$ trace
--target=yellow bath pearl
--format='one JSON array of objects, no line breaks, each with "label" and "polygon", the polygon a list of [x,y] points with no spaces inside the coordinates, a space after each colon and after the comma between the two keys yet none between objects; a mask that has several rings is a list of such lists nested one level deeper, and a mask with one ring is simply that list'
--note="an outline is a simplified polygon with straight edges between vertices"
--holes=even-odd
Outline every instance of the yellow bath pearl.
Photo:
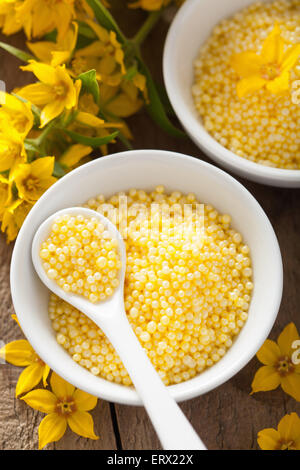
[{"label": "yellow bath pearl", "polygon": [[297,83],[300,78],[299,60],[289,72],[290,89],[282,93],[271,93],[264,87],[241,98],[237,94],[237,84],[241,78],[231,66],[231,56],[244,51],[254,51],[259,54],[265,39],[277,23],[286,44],[293,45],[300,43],[300,15],[299,0],[275,0],[268,2],[255,2],[229,18],[225,18],[212,30],[211,34],[200,50],[194,64],[194,82],[192,89],[195,106],[207,131],[222,145],[240,157],[270,167],[300,170],[300,153],[299,130],[300,106],[293,98],[292,83]]},{"label": "yellow bath pearl", "polygon": [[[125,239],[127,258],[124,291],[124,303],[129,322],[148,356],[165,384],[169,385],[188,380],[214,364],[224,356],[247,319],[253,285],[250,252],[241,235],[230,226],[231,219],[229,214],[220,214],[217,209],[207,204],[203,204],[204,234],[196,231],[196,224],[186,229],[187,225],[182,217],[177,217],[187,204],[195,221],[196,204],[201,204],[193,193],[185,195],[178,191],[167,194],[162,186],[158,185],[154,191],[148,193],[134,188],[128,191],[128,228]],[[80,312],[52,294],[49,303],[49,315],[59,343],[81,366],[86,368],[93,374],[129,387],[132,382],[119,357],[101,330]],[[72,249],[79,242],[74,254],[70,254],[71,262],[81,258],[78,268],[71,273],[68,267],[65,279],[58,271],[58,280],[62,279],[62,284],[75,285],[78,292],[89,292],[89,296],[98,295],[100,300],[118,284],[118,278],[111,279],[109,273],[115,273],[118,267],[110,268],[110,263],[115,263],[115,257],[108,253],[116,253],[114,243],[107,239],[98,247],[98,240],[104,230],[96,232],[94,241],[92,227],[85,228],[84,219],[74,219],[71,231],[80,222],[80,234],[84,230],[91,230],[89,250],[82,249],[84,237],[74,238],[71,242]],[[119,196],[107,199],[101,195],[93,198],[93,209],[102,212],[112,201],[116,210],[121,210]],[[41,250],[48,250],[47,257],[43,259],[48,271],[57,269],[55,251],[49,249],[55,242],[48,240]],[[152,230],[146,231],[147,220],[153,222]],[[68,225],[69,221],[57,221],[57,234],[61,223]],[[96,257],[85,258],[94,251],[99,252]],[[136,209],[143,203],[143,216]],[[167,207],[172,208],[169,218],[166,214]],[[62,251],[58,255],[64,254],[68,259],[69,254]],[[95,258],[95,269],[90,265]],[[61,263],[61,271],[67,263]],[[59,242],[59,249],[65,243]],[[54,257],[54,265],[49,263]]]},{"label": "yellow bath pearl", "polygon": [[[120,256],[118,250],[118,245],[108,232],[104,230],[103,224],[99,222],[96,218],[85,218],[80,215],[76,217],[67,214],[62,218],[58,216],[52,225],[50,234],[41,247],[40,254],[41,258],[46,261],[44,267],[49,278],[56,281],[61,288],[66,292],[72,292],[79,295],[83,295],[93,303],[112,295],[119,283],[118,278],[118,270],[115,264],[120,262]],[[109,266],[110,260],[113,260],[113,265]],[[99,250],[104,256],[98,256]],[[63,238],[59,237],[63,233]]]}]

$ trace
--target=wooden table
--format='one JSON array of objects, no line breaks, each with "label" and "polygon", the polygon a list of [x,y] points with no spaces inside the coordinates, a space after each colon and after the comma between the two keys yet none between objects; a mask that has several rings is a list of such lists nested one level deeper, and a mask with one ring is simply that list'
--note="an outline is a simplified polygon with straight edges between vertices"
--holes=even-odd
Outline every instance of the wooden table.
[{"label": "wooden table", "polygon": [[[182,404],[182,408],[209,449],[257,449],[257,431],[267,427],[275,427],[285,413],[295,411],[300,415],[300,404],[279,389],[271,392],[260,393],[250,396],[251,384],[254,375],[260,364],[255,357],[243,370],[228,382],[211,392]],[[284,262],[284,293],[279,315],[270,337],[274,340],[288,322],[294,321],[300,332],[300,246],[299,242],[300,224],[300,190],[278,189],[240,180],[257,199],[269,217],[278,236]],[[97,408],[92,412],[97,433],[101,438],[97,441],[84,439],[69,431],[65,435],[58,443],[48,445],[47,449],[159,449],[160,445],[150,422],[143,408],[117,405],[99,400]],[[20,400],[15,398],[15,385],[22,369],[6,364],[0,366],[0,449],[37,449],[38,436],[37,431],[42,414],[33,410]],[[178,151],[204,160],[208,159],[188,140],[177,140],[166,135],[152,122],[144,111],[129,120],[130,126],[135,136],[134,148],[139,149],[148,148]],[[13,245],[7,246],[3,236],[0,236],[0,341],[8,342],[22,337],[20,329],[10,316],[13,312],[9,286],[9,268]],[[161,80],[161,62],[162,48],[168,24],[161,22],[150,35],[144,50],[144,55],[157,79]],[[28,79],[27,74],[18,70],[19,61],[0,51],[0,78],[6,82],[8,90],[24,84]],[[125,31],[135,32],[144,17],[143,11],[131,12],[124,16],[124,9],[120,19]],[[24,49],[24,36],[19,34],[9,38],[9,43]],[[120,150],[115,146],[112,151]],[[2,36],[0,40],[8,40]]]}]

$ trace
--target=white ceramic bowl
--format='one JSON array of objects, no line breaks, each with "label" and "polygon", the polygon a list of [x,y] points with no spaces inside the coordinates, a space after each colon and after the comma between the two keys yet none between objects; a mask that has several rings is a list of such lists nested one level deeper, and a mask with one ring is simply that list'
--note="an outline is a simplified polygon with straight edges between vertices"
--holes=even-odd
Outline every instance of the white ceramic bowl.
[{"label": "white ceramic bowl", "polygon": [[287,170],[267,167],[250,161],[236,155],[218,143],[204,128],[194,105],[191,89],[194,79],[194,67],[193,62],[197,58],[200,47],[209,36],[213,27],[223,19],[230,16],[239,10],[251,4],[254,0],[187,0],[179,10],[170,27],[165,46],[163,63],[164,77],[167,92],[172,105],[178,117],[186,131],[194,142],[209,156],[220,165],[237,174],[250,180],[269,185],[284,187],[300,187],[300,170]]},{"label": "white ceramic bowl", "polygon": [[45,193],[32,209],[25,221],[18,236],[13,254],[11,268],[11,288],[14,307],[24,333],[35,350],[44,361],[63,378],[83,390],[92,394],[114,402],[134,405],[141,403],[134,389],[106,381],[93,375],[73,361],[67,353],[57,342],[48,315],[47,308],[49,293],[35,273],[31,259],[31,246],[34,234],[41,223],[49,216],[60,209],[81,204],[90,198],[100,193],[108,196],[122,190],[127,190],[132,187],[150,190],[159,184],[165,185],[168,190],[179,190],[185,193],[194,192],[202,202],[210,203],[222,212],[231,214],[234,227],[243,234],[251,249],[254,277],[254,288],[247,322],[231,348],[219,362],[196,377],[184,383],[170,386],[171,394],[179,401],[191,398],[211,390],[226,381],[240,370],[254,355],[268,335],[277,315],[282,293],[282,265],[280,252],[277,240],[269,220],[253,196],[238,182],[220,169],[192,157],[170,152],[154,150],[140,150],[120,153],[98,159],[80,167],[61,179]]}]

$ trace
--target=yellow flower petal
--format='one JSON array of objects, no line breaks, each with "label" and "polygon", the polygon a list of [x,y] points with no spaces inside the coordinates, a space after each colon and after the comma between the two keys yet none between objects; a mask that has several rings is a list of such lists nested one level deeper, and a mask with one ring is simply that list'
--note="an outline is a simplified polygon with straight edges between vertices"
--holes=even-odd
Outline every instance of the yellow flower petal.
[{"label": "yellow flower petal", "polygon": [[97,117],[92,114],[85,112],[79,111],[77,115],[76,116],[76,121],[82,124],[93,127],[103,127],[103,125],[105,122],[104,120]]},{"label": "yellow flower petal", "polygon": [[42,389],[39,389],[31,391],[21,398],[23,400],[31,407],[35,409],[44,413],[52,413],[55,411],[55,407],[57,403],[57,397],[51,391]]},{"label": "yellow flower petal", "polygon": [[92,152],[93,148],[91,147],[80,144],[74,144],[68,148],[64,154],[60,157],[59,162],[67,166],[67,167],[71,167],[77,164],[83,157],[88,155]]},{"label": "yellow flower petal", "polygon": [[92,20],[87,19],[86,22],[95,33],[100,40],[100,41],[105,43],[109,41],[109,34],[107,30],[103,27],[99,25],[99,24]]},{"label": "yellow flower petal", "polygon": [[261,56],[265,64],[273,63],[277,63],[277,64],[281,63],[283,55],[284,45],[284,41],[281,35],[281,31],[279,26],[280,25],[276,24],[271,32],[267,37],[264,42],[262,48]]},{"label": "yellow flower petal", "polygon": [[292,69],[296,64],[298,60],[300,53],[300,44],[297,44],[292,46],[286,51],[281,64],[281,70],[284,71],[288,71]]},{"label": "yellow flower petal", "polygon": [[275,365],[279,358],[281,354],[280,351],[279,347],[275,342],[268,339],[267,339],[259,350],[256,355],[260,362],[266,365],[272,366]]},{"label": "yellow flower petal", "polygon": [[110,75],[115,71],[116,65],[116,61],[114,57],[112,56],[107,56],[109,55],[102,57],[99,62],[98,67],[97,69],[98,73],[105,75]]},{"label": "yellow flower petal", "polygon": [[39,449],[41,449],[49,443],[58,441],[62,438],[66,430],[67,426],[67,422],[65,418],[55,413],[52,413],[44,417],[39,426]]},{"label": "yellow flower petal", "polygon": [[88,412],[84,411],[76,411],[67,417],[67,421],[72,431],[81,436],[95,440],[99,439],[99,437],[95,435],[94,430],[94,425],[92,416]]},{"label": "yellow flower petal", "polygon": [[292,345],[294,341],[299,339],[299,335],[296,327],[294,323],[290,322],[284,329],[278,338],[277,342],[279,346],[282,355],[285,356],[289,356],[289,358],[294,350],[292,349]]},{"label": "yellow flower petal", "polygon": [[15,322],[16,320],[16,322],[19,326],[21,328],[19,321],[16,315],[17,314],[12,314],[11,317]]},{"label": "yellow flower petal", "polygon": [[128,117],[135,113],[140,109],[143,104],[142,100],[137,99],[135,100],[131,100],[128,95],[124,93],[120,93],[119,95],[106,105],[106,110],[116,116],[121,117]]},{"label": "yellow flower petal", "polygon": [[251,385],[252,387],[252,394],[260,391],[267,391],[275,389],[279,386],[280,382],[280,376],[272,366],[263,366],[256,372],[255,376]]},{"label": "yellow flower petal", "polygon": [[133,82],[134,84],[140,91],[145,92],[146,90],[146,77],[143,75],[139,73],[137,73],[133,78]]},{"label": "yellow flower petal", "polygon": [[273,80],[267,82],[266,87],[270,92],[275,94],[282,93],[288,90],[289,88],[289,80],[290,76],[288,71],[282,73],[280,73],[282,74]]},{"label": "yellow flower petal", "polygon": [[44,83],[52,86],[56,84],[57,82],[57,76],[56,69],[49,65],[39,62],[33,61],[29,61],[29,65],[25,66],[21,66],[20,68],[25,71],[29,71],[33,72],[38,79],[40,81]]},{"label": "yellow flower petal", "polygon": [[46,387],[48,386],[47,379],[50,372],[50,368],[46,363],[44,366],[43,375],[42,380],[43,378],[43,386]]},{"label": "yellow flower petal", "polygon": [[292,413],[284,416],[281,420],[278,425],[278,430],[280,434],[281,438],[282,438],[287,442],[294,441],[294,442],[299,440],[300,438],[300,419],[297,414],[298,413]]},{"label": "yellow flower petal", "polygon": [[19,228],[17,224],[13,213],[10,212],[9,207],[8,209],[4,211],[2,218],[1,231],[6,233],[7,239],[7,243],[14,240],[18,234]]},{"label": "yellow flower petal", "polygon": [[70,51],[68,50],[64,51],[52,51],[51,57],[51,65],[55,67],[62,64],[67,62],[70,56]]},{"label": "yellow flower petal", "polygon": [[75,390],[73,397],[75,402],[78,410],[81,411],[88,411],[94,409],[97,404],[97,397],[95,397],[85,392],[78,389]]},{"label": "yellow flower petal", "polygon": [[40,128],[43,128],[49,122],[54,119],[62,113],[65,107],[65,105],[64,101],[60,100],[56,100],[49,102],[44,108],[40,117],[41,123]]},{"label": "yellow flower petal", "polygon": [[262,88],[263,88],[267,81],[259,76],[260,75],[254,75],[243,79],[238,82],[237,87],[237,93],[239,98],[242,98],[247,95],[255,92]]},{"label": "yellow flower petal", "polygon": [[284,391],[288,394],[292,396],[295,400],[300,401],[300,375],[295,373],[291,373],[284,377],[281,377],[281,386]]},{"label": "yellow flower petal", "polygon": [[44,367],[41,363],[35,362],[37,363],[32,364],[24,369],[20,375],[17,383],[16,390],[16,397],[27,392],[32,389],[37,385],[38,385],[42,378],[43,374]]},{"label": "yellow flower petal", "polygon": [[55,45],[53,42],[47,41],[44,41],[40,42],[34,42],[36,43],[27,42],[27,46],[32,53],[42,62],[43,62],[47,64],[51,64],[50,63],[52,59],[52,52]]},{"label": "yellow flower petal", "polygon": [[63,379],[53,372],[50,381],[51,387],[53,391],[54,394],[59,398],[64,398],[72,396],[75,390],[75,387],[67,382]]},{"label": "yellow flower petal", "polygon": [[262,59],[255,52],[251,51],[246,51],[248,52],[244,52],[237,54],[233,55],[230,60],[230,64],[235,71],[240,77],[245,78],[249,76],[258,75],[260,71],[260,68],[262,64]]},{"label": "yellow flower petal", "polygon": [[51,156],[47,157],[40,158],[36,160],[31,163],[31,173],[36,177],[41,179],[43,178],[47,178],[52,175],[54,167],[55,159],[55,157],[49,157]]},{"label": "yellow flower petal", "polygon": [[278,431],[274,429],[270,428],[266,428],[268,429],[264,429],[258,433],[258,437],[257,440],[258,444],[262,450],[277,450],[280,440],[280,435]]},{"label": "yellow flower petal", "polygon": [[37,106],[41,106],[55,99],[55,94],[54,94],[51,86],[41,83],[37,83],[28,85],[18,90],[18,95],[19,95]]},{"label": "yellow flower petal", "polygon": [[12,342],[11,342],[6,345],[0,349],[0,358],[16,366],[22,367],[30,365],[36,356],[35,352],[27,340],[17,340]]}]

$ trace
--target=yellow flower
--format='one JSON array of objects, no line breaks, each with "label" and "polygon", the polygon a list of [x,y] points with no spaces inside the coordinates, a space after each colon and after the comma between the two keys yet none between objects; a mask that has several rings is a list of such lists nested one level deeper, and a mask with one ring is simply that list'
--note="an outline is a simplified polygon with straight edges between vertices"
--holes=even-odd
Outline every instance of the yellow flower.
[{"label": "yellow flower", "polygon": [[130,8],[141,8],[148,11],[152,11],[159,10],[163,7],[168,5],[171,1],[172,0],[139,0],[135,2],[130,4],[129,5]]},{"label": "yellow flower", "polygon": [[35,61],[30,61],[29,65],[20,68],[24,70],[33,72],[40,81],[40,82],[26,86],[18,91],[18,94],[34,104],[43,107],[41,115],[41,127],[43,127],[50,121],[57,117],[66,109],[70,109],[76,105],[78,96],[79,88],[81,84],[79,80],[74,83],[65,68],[65,66],[59,66],[53,67],[47,64],[40,63]]},{"label": "yellow flower", "polygon": [[100,92],[102,91],[100,98],[101,108],[103,107],[104,111],[112,115],[117,117],[124,118],[128,117],[134,114],[141,109],[144,103],[139,94],[139,90],[132,81],[123,81],[121,85],[118,89],[105,87],[100,87]]},{"label": "yellow flower", "polygon": [[36,160],[31,163],[27,163],[18,165],[13,172],[12,179],[15,183],[18,190],[19,197],[24,200],[30,203],[36,202],[41,196],[52,184],[56,182],[56,178],[52,176],[54,167],[55,157],[49,157],[43,157]]},{"label": "yellow flower", "polygon": [[237,85],[237,93],[240,98],[255,92],[264,87],[272,93],[280,93],[289,89],[289,83],[290,71],[295,65],[300,54],[300,44],[296,44],[288,47],[284,53],[285,42],[281,35],[280,27],[277,23],[264,42],[260,55],[253,51],[249,51],[236,54],[231,58],[231,64],[235,71],[241,78]]},{"label": "yellow flower", "polygon": [[292,347],[293,342],[300,339],[296,326],[293,322],[287,325],[278,338],[277,343],[267,339],[263,345],[257,353],[257,357],[264,366],[259,369],[256,374],[252,383],[252,393],[263,391],[267,391],[275,389],[280,385],[285,392],[293,397],[295,400],[300,401],[300,365],[293,364],[292,357],[294,350]]},{"label": "yellow flower", "polygon": [[5,122],[0,123],[1,128],[0,137],[0,172],[3,172],[12,168],[17,164],[25,161],[26,153],[24,147],[23,139],[21,135],[15,129]]},{"label": "yellow flower", "polygon": [[82,158],[87,156],[92,152],[93,148],[91,147],[80,144],[75,144],[71,146],[62,154],[62,155],[59,159],[59,163],[60,163],[68,167],[68,168],[72,168],[79,163],[79,162]]},{"label": "yellow flower", "polygon": [[25,32],[28,38],[35,37],[40,37],[42,36],[56,28],[58,32],[58,39],[61,40],[66,33],[72,20],[75,16],[74,5],[74,0],[24,0],[21,5],[16,7],[17,15],[17,20],[23,24]]},{"label": "yellow flower", "polygon": [[300,419],[296,413],[292,413],[284,416],[281,420],[278,425],[278,429],[268,428],[263,430],[259,432],[257,440],[259,445],[262,450],[300,450]]},{"label": "yellow flower", "polygon": [[2,220],[1,231],[6,233],[8,243],[15,239],[27,215],[31,209],[33,205],[21,199],[17,199],[10,204],[5,210],[2,216]]},{"label": "yellow flower", "polygon": [[13,34],[19,31],[23,26],[21,22],[17,20],[16,15],[16,6],[21,5],[23,2],[16,0],[0,0],[0,27],[5,35],[9,35]]},{"label": "yellow flower", "polygon": [[92,69],[95,69],[97,74],[97,79],[112,86],[118,86],[126,72],[124,61],[124,53],[121,45],[116,38],[116,35],[114,31],[108,31],[98,24],[90,20],[86,20],[86,22],[99,38],[88,46],[76,51],[72,63],[72,70],[75,76]]},{"label": "yellow flower", "polygon": [[12,197],[11,188],[11,182],[2,175],[0,175],[0,219],[1,219],[6,207],[9,205]]},{"label": "yellow flower", "polygon": [[14,128],[24,139],[32,128],[34,119],[33,116],[30,103],[25,103],[16,97],[7,93],[0,91],[0,101],[1,105],[0,112],[0,130],[2,126],[7,124]]},{"label": "yellow flower", "polygon": [[25,367],[19,377],[16,388],[16,397],[27,392],[32,389],[43,380],[43,385],[47,387],[47,380],[50,370],[49,366],[44,363],[35,352],[27,340],[17,340],[9,343],[0,349],[0,358],[18,367]]},{"label": "yellow flower", "polygon": [[97,406],[97,398],[77,389],[65,381],[53,372],[50,381],[52,391],[40,389],[34,390],[25,395],[22,399],[31,407],[47,414],[40,423],[39,430],[39,449],[41,449],[49,443],[60,440],[65,432],[68,424],[72,431],[81,436],[95,440],[99,438],[94,432],[94,425],[92,417],[88,412]]},{"label": "yellow flower", "polygon": [[29,42],[26,44],[31,51],[40,61],[44,63],[49,64],[54,67],[68,62],[75,48],[77,39],[78,31],[78,24],[74,22],[68,30],[62,39],[58,40],[55,43],[50,41],[44,41],[31,43]]}]

